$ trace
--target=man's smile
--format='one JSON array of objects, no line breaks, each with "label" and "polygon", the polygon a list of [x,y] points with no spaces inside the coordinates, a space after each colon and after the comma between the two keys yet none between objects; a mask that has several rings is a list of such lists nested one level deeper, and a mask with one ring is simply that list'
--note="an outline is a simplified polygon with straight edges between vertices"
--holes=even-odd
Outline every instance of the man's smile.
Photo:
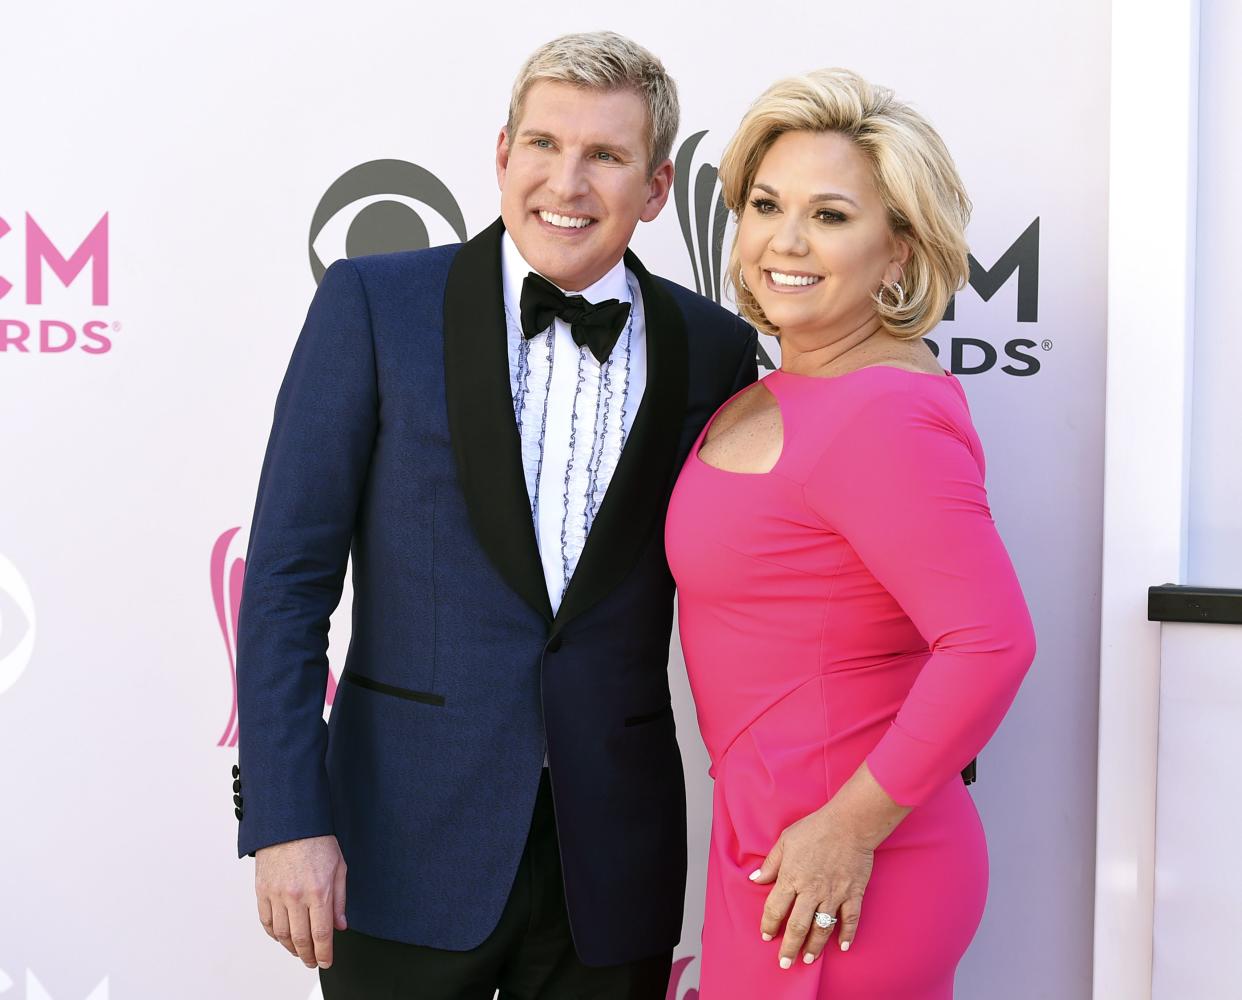
[{"label": "man's smile", "polygon": [[546,224],[560,230],[575,230],[584,229],[594,224],[597,220],[591,217],[572,214],[563,214],[541,209],[536,214]]}]

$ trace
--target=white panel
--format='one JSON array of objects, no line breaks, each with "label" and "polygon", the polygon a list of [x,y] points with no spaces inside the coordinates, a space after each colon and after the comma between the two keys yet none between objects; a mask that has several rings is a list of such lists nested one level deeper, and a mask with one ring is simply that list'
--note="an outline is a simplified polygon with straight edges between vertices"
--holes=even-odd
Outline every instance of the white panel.
[{"label": "white panel", "polygon": [[1242,50],[1242,6],[1234,0],[1202,0],[1199,99],[1199,129],[1195,360],[1190,489],[1188,582],[1201,586],[1242,587],[1242,453],[1238,435],[1242,424],[1242,394],[1237,390],[1242,372],[1242,338],[1238,325],[1239,268],[1242,263],[1237,241],[1242,220],[1242,133],[1237,127],[1242,118],[1242,62],[1237,57]]},{"label": "white panel", "polygon": [[[1242,866],[1237,863],[1237,832],[1242,816],[1237,797],[1237,761],[1242,758],[1242,626],[1166,624],[1161,629],[1160,710],[1156,838],[1153,1000],[1233,1000],[1242,993],[1242,953],[1236,945],[1242,934]],[[1242,395],[1237,392],[1242,350],[1236,322],[1237,227],[1242,215],[1242,144],[1235,125],[1242,114],[1242,71],[1235,57],[1242,43],[1242,10],[1231,0],[1201,0],[1193,412],[1191,428],[1186,582],[1203,586],[1242,587],[1242,464],[1238,460],[1237,428],[1242,425]]]},{"label": "white panel", "polygon": [[1242,992],[1242,905],[1242,864],[1238,864],[1238,831],[1242,824],[1242,803],[1237,794],[1238,763],[1242,758],[1242,625],[1165,624],[1162,628],[1161,705],[1158,765],[1156,899],[1153,1000],[1235,1000]]},{"label": "white panel", "polygon": [[1150,995],[1159,642],[1159,627],[1146,623],[1146,587],[1151,584],[1180,581],[1184,557],[1186,444],[1193,284],[1194,124],[1198,32],[1196,0],[1113,4],[1109,219],[1109,303],[1098,786],[1094,995],[1101,1000],[1142,1000]]}]

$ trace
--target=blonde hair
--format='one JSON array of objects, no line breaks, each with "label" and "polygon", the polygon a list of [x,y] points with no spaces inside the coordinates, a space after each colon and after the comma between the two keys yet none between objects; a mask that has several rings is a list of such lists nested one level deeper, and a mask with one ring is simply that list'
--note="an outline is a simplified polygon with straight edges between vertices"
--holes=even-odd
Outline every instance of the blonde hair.
[{"label": "blonde hair", "polygon": [[[876,186],[887,210],[891,230],[908,243],[912,251],[901,278],[905,302],[895,302],[880,292],[873,298],[884,329],[900,339],[914,339],[928,333],[943,316],[951,296],[965,284],[969,271],[965,231],[972,207],[945,143],[931,125],[909,106],[897,100],[890,89],[873,85],[848,69],[823,69],[775,83],[752,104],[724,152],[719,169],[725,203],[739,221],[760,163],[776,139],[790,131],[834,132],[847,136],[871,163]],[[776,333],[755,298],[741,283],[738,242],[735,238],[727,270],[743,316],[765,332]]]},{"label": "blonde hair", "polygon": [[611,31],[565,35],[548,42],[535,51],[523,65],[514,84],[508,113],[507,130],[511,136],[523,114],[525,100],[531,87],[540,80],[557,81],[597,91],[633,90],[643,99],[647,112],[648,177],[669,156],[679,125],[680,112],[676,86],[657,57],[631,40]]}]

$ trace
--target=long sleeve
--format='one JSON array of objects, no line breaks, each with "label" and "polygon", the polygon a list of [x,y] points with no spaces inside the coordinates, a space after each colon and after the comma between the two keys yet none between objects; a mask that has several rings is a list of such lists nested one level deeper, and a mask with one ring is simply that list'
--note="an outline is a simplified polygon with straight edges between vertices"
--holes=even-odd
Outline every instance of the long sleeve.
[{"label": "long sleeve", "polygon": [[757,351],[757,332],[739,317],[736,321],[738,326],[742,328],[746,336],[730,395],[734,395],[758,380]]},{"label": "long sleeve", "polygon": [[942,385],[922,384],[870,400],[834,435],[804,486],[805,501],[826,526],[844,537],[879,584],[887,590],[927,642],[930,654],[890,727],[866,759],[874,776],[897,803],[916,807],[958,773],[992,736],[1013,700],[1034,656],[1034,635],[1027,607],[1010,561],[991,516],[984,487],[982,458],[963,402]]},{"label": "long sleeve", "polygon": [[368,306],[362,282],[351,262],[341,260],[330,267],[315,295],[278,396],[252,523],[238,627],[238,687],[243,814],[239,832],[239,856],[279,842],[333,832],[325,762],[327,732],[322,717],[328,673],[327,653],[329,618],[340,599],[356,516],[377,432],[378,395]]}]

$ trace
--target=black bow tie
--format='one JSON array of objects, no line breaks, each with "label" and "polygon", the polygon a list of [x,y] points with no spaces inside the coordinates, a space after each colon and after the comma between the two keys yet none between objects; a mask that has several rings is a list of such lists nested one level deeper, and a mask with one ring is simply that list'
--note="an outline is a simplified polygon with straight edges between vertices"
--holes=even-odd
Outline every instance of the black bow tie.
[{"label": "black bow tie", "polygon": [[612,299],[593,304],[579,295],[567,295],[545,278],[532,272],[524,280],[520,302],[521,324],[524,338],[529,339],[546,330],[556,317],[569,324],[573,341],[579,346],[587,345],[601,365],[606,362],[627,320],[631,307],[630,303]]}]

